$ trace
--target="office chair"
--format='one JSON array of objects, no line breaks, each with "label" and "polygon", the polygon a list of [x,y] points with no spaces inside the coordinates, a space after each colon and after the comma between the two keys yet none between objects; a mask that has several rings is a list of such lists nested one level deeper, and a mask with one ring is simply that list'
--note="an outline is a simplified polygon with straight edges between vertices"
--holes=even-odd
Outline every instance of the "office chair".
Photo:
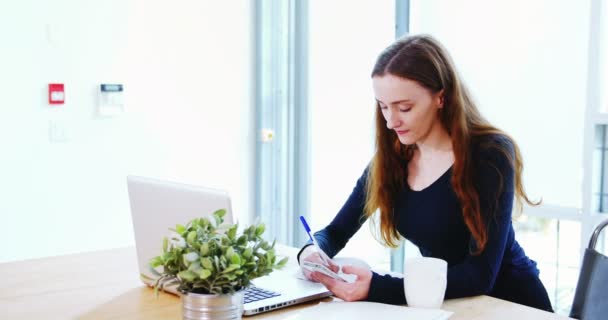
[{"label": "office chair", "polygon": [[581,267],[576,289],[570,314],[570,317],[583,320],[592,320],[607,319],[608,315],[608,257],[596,251],[595,249],[598,238],[601,232],[608,224],[608,220],[605,220],[597,226],[592,235],[588,248],[586,248]]}]

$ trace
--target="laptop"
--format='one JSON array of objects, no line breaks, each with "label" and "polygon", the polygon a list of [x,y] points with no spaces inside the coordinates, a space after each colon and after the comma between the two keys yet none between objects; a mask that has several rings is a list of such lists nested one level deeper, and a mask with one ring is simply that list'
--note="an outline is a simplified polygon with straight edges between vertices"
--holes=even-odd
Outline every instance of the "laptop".
[{"label": "laptop", "polygon": [[[150,259],[161,254],[162,250],[162,239],[170,234],[169,228],[174,228],[176,224],[183,224],[197,217],[209,216],[213,212],[219,209],[226,209],[223,223],[232,224],[233,220],[230,197],[227,192],[213,189],[134,176],[127,176],[127,182],[139,268],[141,280],[148,286],[153,286],[155,277],[150,271],[149,266]],[[243,315],[252,315],[330,296],[332,294],[321,284],[312,282],[302,279],[298,265],[289,264],[281,270],[275,270],[270,274],[252,281],[253,285],[245,291],[244,311]],[[169,286],[164,289],[177,295],[177,286]]]}]

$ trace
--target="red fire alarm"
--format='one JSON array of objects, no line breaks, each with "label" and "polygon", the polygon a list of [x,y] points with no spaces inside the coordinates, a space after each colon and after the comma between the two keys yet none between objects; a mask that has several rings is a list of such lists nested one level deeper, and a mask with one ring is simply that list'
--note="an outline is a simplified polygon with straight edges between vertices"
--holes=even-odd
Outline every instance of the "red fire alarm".
[{"label": "red fire alarm", "polygon": [[49,84],[49,104],[64,104],[65,100],[65,97],[64,84]]}]

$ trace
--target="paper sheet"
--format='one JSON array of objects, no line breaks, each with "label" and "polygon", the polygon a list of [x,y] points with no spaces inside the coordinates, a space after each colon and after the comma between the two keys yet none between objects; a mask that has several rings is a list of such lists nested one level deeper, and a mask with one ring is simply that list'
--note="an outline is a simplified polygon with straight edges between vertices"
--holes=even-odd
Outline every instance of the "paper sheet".
[{"label": "paper sheet", "polygon": [[[370,266],[366,262],[362,260],[357,258],[341,257],[338,257],[331,260],[341,267],[345,265],[351,265],[360,267],[370,269]],[[356,281],[356,275],[344,274],[340,268],[339,274],[349,278],[351,279],[346,281],[350,283]],[[297,278],[303,280],[307,280],[304,275],[299,271],[296,275]]]},{"label": "paper sheet", "polygon": [[326,319],[349,319],[347,320],[359,319],[363,320],[376,319],[380,316],[384,319],[415,320],[447,320],[454,313],[439,309],[430,309],[414,308],[369,302],[349,302],[333,301],[331,302],[323,302],[313,307],[307,308],[294,315],[287,318],[289,320],[308,320],[313,319],[317,320]]}]

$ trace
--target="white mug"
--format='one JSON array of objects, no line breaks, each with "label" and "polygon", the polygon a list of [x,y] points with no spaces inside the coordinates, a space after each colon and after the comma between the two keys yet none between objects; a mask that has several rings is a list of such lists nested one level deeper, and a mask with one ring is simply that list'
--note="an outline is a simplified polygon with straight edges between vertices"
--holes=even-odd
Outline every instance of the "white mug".
[{"label": "white mug", "polygon": [[447,262],[441,259],[426,257],[407,259],[404,265],[404,290],[408,306],[412,307],[429,308],[440,308],[443,302],[447,283]]}]

